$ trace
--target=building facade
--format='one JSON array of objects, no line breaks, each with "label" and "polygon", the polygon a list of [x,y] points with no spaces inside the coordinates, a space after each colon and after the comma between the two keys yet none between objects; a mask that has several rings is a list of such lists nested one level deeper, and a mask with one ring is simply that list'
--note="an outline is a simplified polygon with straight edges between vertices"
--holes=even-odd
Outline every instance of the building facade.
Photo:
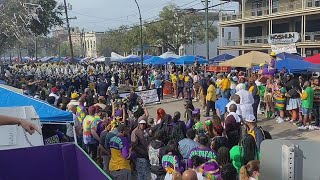
[{"label": "building facade", "polygon": [[[219,34],[224,32],[226,28],[235,27],[239,29],[239,39],[223,39],[220,35],[219,46],[219,50],[220,54],[226,51],[235,50],[242,54],[252,50],[262,51],[267,53],[273,50],[278,50],[283,52],[287,51],[292,52],[296,48],[296,52],[304,56],[310,56],[320,53],[320,0],[237,0],[239,7],[239,12],[232,14],[223,13],[220,15],[219,30]],[[275,39],[279,40],[275,44]],[[299,38],[295,37],[297,34]]]},{"label": "building facade", "polygon": [[102,32],[73,32],[75,33],[71,33],[71,37],[73,45],[74,51],[80,51],[81,56],[85,57],[89,57],[96,58],[100,56],[99,50],[99,46],[101,46],[101,44],[102,38],[104,33]]},{"label": "building facade", "polygon": [[[226,40],[239,39],[239,29],[236,27],[225,27],[223,31],[218,34],[217,38],[209,42],[209,58],[217,57],[215,56],[219,55],[219,51],[218,48],[221,40]],[[201,56],[206,57],[206,44],[204,43],[200,43],[196,41],[192,40],[193,43],[185,44],[180,47],[179,51],[179,55],[197,55]],[[209,22],[210,26],[211,24],[217,28],[218,31],[219,27],[219,23],[218,25],[219,19],[219,12],[210,12],[208,18],[209,18]],[[235,56],[239,55],[239,51],[229,50],[228,50],[223,53],[227,53]],[[199,19],[205,19],[205,14],[202,12],[198,12],[197,15]],[[202,24],[206,23],[203,20]],[[192,39],[197,39],[194,37],[192,37]]]}]

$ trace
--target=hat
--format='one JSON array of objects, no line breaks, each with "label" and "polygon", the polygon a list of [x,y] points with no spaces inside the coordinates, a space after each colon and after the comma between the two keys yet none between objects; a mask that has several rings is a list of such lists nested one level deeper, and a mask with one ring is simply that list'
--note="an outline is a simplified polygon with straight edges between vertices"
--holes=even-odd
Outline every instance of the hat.
[{"label": "hat", "polygon": [[200,109],[199,108],[195,108],[192,112],[193,115],[197,115],[200,114]]},{"label": "hat", "polygon": [[246,123],[247,122],[252,122],[250,123],[255,122],[256,122],[256,119],[254,115],[251,114],[249,115],[245,118]]},{"label": "hat", "polygon": [[87,93],[85,92],[90,92],[90,89],[89,88],[85,88],[84,92]]},{"label": "hat", "polygon": [[53,87],[51,90],[51,92],[55,93],[59,91],[58,90],[56,87]]},{"label": "hat", "polygon": [[71,95],[71,99],[75,99],[79,97],[79,94],[75,92],[76,93],[72,93]]},{"label": "hat", "polygon": [[144,120],[141,120],[140,119],[139,124],[145,124],[148,123]]},{"label": "hat", "polygon": [[275,52],[271,52],[270,55],[271,56],[275,57],[276,55],[276,53]]}]

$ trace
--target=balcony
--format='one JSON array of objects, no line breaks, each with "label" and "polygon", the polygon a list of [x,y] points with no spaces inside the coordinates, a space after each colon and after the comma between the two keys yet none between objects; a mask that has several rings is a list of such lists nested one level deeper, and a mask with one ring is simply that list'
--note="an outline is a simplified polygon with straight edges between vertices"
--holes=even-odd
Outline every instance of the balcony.
[{"label": "balcony", "polygon": [[225,39],[223,40],[222,41],[222,47],[231,46],[240,46],[241,44],[241,39],[231,39],[233,40],[229,39],[230,40]]},{"label": "balcony", "polygon": [[320,0],[306,0],[305,3],[306,3],[305,6],[306,9],[311,8],[320,7]]},{"label": "balcony", "polygon": [[242,18],[241,13],[240,11],[239,13],[233,14],[229,14],[225,13],[221,15],[221,21],[228,21],[232,20],[241,19]]},{"label": "balcony", "polygon": [[315,31],[317,32],[306,32],[305,35],[305,42],[315,42],[320,41],[320,31]]},{"label": "balcony", "polygon": [[246,37],[244,40],[244,44],[268,44],[267,36],[258,36],[254,37]]},{"label": "balcony", "polygon": [[253,9],[250,11],[245,12],[245,17],[260,16],[268,15],[269,13],[269,7],[260,7],[262,8]]},{"label": "balcony", "polygon": [[295,1],[291,2],[288,2],[280,4],[276,6],[273,6],[273,10],[272,8],[273,13],[284,12],[286,12],[298,10],[302,9],[302,2],[300,1]]},{"label": "balcony", "polygon": [[[268,36],[259,36],[255,37],[246,37],[244,40],[244,45],[261,45],[268,44],[267,37]],[[242,43],[241,39],[226,39],[222,40],[222,47],[235,46],[241,46],[242,44]]]}]

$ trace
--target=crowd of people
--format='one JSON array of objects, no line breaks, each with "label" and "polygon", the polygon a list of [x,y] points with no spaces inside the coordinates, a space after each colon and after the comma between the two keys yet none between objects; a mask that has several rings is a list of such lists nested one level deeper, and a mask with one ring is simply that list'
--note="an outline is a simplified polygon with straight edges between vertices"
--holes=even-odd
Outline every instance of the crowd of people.
[{"label": "crowd of people", "polygon": [[[166,71],[159,68],[124,65],[113,65],[97,64],[93,65],[67,64],[27,64],[10,66],[3,71],[8,85],[23,89],[25,94],[41,99],[58,108],[72,112],[74,116],[74,123],[66,126],[58,125],[43,125],[44,143],[71,142],[76,141],[101,167],[115,179],[123,180],[128,179],[148,180],[153,179],[192,179],[239,180],[258,179],[260,170],[260,147],[262,140],[271,139],[270,133],[257,125],[259,113],[270,119],[276,118],[275,123],[283,123],[288,121],[297,125],[300,130],[316,129],[319,124],[320,98],[319,78],[309,79],[295,76],[283,70],[276,75],[267,77],[258,72],[233,71],[229,73],[211,73],[202,71],[200,65],[196,62],[192,67],[184,68],[173,65]],[[159,101],[163,98],[164,81],[170,81],[172,85],[172,94],[174,98],[183,100],[184,112],[167,113],[165,108],[158,108],[156,114],[149,115],[148,108],[143,101],[137,94],[136,90],[156,89]],[[129,97],[122,97],[118,94],[122,91],[130,91]],[[201,101],[198,109],[193,103],[197,101]],[[204,117],[200,116],[202,110]]]}]

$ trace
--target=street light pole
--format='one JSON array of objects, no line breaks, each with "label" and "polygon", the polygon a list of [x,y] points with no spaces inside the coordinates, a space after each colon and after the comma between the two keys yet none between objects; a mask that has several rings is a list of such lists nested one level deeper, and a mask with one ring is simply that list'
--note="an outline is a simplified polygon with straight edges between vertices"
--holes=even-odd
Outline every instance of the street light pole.
[{"label": "street light pole", "polygon": [[75,61],[74,60],[73,47],[72,41],[71,34],[71,33],[68,14],[68,9],[67,5],[66,0],[64,0],[64,7],[66,18],[67,27],[69,40],[70,48],[71,58],[71,62]]},{"label": "street light pole", "polygon": [[138,3],[137,0],[134,0],[137,6],[139,12],[140,28],[140,53],[141,57],[140,66],[142,70],[143,67],[143,29],[142,18],[140,8]]},{"label": "street light pole", "polygon": [[209,56],[209,31],[208,33],[209,29],[208,14],[209,8],[208,9],[209,3],[209,1],[207,0],[205,0],[205,33],[206,49],[206,57],[208,61],[210,57]]}]

